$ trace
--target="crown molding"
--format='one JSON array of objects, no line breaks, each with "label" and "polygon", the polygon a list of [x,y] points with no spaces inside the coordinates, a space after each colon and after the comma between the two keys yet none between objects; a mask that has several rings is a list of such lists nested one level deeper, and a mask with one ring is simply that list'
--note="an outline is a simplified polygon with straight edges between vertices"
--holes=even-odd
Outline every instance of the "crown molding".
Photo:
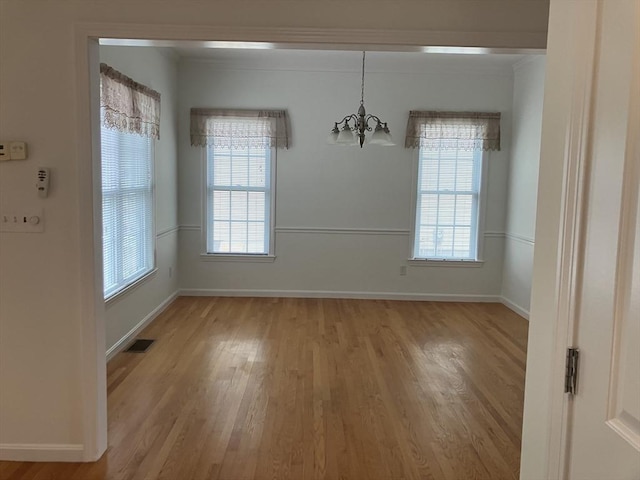
[{"label": "crown molding", "polygon": [[206,47],[210,41],[245,42],[258,42],[269,43],[264,47],[273,48],[292,48],[361,50],[365,46],[368,50],[391,51],[424,51],[428,47],[470,47],[485,53],[530,54],[543,52],[546,44],[546,32],[503,32],[457,31],[329,28],[275,27],[243,27],[188,25],[132,24],[114,23],[82,23],[76,25],[76,30],[90,37],[106,39],[112,39],[110,44],[127,45],[121,40],[129,40],[128,45],[149,46],[176,46],[175,41],[191,42],[192,47]]}]

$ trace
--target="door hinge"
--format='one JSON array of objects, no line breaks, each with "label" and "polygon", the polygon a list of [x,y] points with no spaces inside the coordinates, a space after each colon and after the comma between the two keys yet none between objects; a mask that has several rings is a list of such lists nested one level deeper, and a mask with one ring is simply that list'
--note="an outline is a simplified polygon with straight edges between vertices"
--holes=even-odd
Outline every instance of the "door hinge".
[{"label": "door hinge", "polygon": [[567,348],[566,360],[565,381],[565,393],[568,393],[570,395],[575,395],[577,391],[577,379],[578,371],[579,353],[579,349],[571,347]]}]

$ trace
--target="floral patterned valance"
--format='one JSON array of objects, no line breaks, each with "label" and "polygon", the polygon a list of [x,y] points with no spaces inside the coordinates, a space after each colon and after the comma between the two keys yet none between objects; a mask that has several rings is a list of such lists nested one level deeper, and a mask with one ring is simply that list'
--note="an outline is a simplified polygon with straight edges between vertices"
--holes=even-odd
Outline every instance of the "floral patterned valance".
[{"label": "floral patterned valance", "polygon": [[260,147],[290,148],[288,116],[286,110],[236,110],[226,109],[192,108],[190,132],[192,146],[206,146],[211,145],[219,147],[239,148]]},{"label": "floral patterned valance", "polygon": [[135,133],[157,139],[160,137],[160,94],[150,88],[135,81],[104,63],[100,63],[101,89],[100,101],[103,114],[103,122],[106,127],[123,132]]},{"label": "floral patterned valance", "polygon": [[442,149],[482,150],[500,150],[500,113],[424,111],[411,111],[408,119],[405,143],[405,148],[417,148],[415,147]]}]

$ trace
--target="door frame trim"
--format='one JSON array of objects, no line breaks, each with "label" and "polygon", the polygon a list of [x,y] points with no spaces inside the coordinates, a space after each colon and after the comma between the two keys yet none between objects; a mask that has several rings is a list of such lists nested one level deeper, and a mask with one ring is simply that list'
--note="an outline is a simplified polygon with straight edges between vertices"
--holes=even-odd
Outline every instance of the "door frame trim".
[{"label": "door frame trim", "polygon": [[[75,47],[77,140],[76,159],[78,198],[79,257],[80,273],[78,278],[80,297],[79,313],[80,323],[82,397],[83,459],[88,462],[98,460],[107,449],[107,417],[105,315],[102,287],[101,214],[99,185],[100,179],[100,153],[99,122],[99,67],[98,42],[100,38],[150,40],[146,45],[167,46],[172,41],[191,41],[194,45],[205,43],[201,40],[270,42],[276,47],[320,48],[337,50],[369,48],[384,51],[428,51],[429,46],[472,47],[485,53],[545,53],[545,48],[530,48],[546,44],[546,33],[532,32],[527,34],[523,45],[523,33],[408,30],[289,28],[261,28],[144,24],[100,23],[89,22],[76,24],[74,30]],[[501,47],[509,43],[513,48]]]},{"label": "door frame trim", "polygon": [[580,2],[567,2],[572,11],[571,44],[573,48],[571,79],[571,100],[565,140],[565,147],[557,280],[558,289],[556,311],[554,355],[550,381],[551,403],[549,423],[549,433],[547,479],[565,479],[568,473],[569,450],[571,441],[570,432],[572,421],[570,397],[564,391],[566,352],[568,347],[576,346],[577,320],[580,313],[580,292],[582,287],[583,264],[586,236],[586,226],[585,222],[588,194],[588,182],[591,165],[591,136],[593,119],[595,76],[597,68],[598,40],[600,33],[599,22],[601,11],[601,0],[584,0]]}]

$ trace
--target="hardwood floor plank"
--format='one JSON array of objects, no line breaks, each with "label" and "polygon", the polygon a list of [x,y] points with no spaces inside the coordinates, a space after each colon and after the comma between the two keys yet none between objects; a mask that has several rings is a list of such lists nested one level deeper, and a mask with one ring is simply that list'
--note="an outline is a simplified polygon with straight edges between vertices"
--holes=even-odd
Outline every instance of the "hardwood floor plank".
[{"label": "hardwood floor plank", "polygon": [[394,480],[414,479],[453,480],[513,480],[518,479],[528,322],[501,305],[472,303],[465,304],[374,300],[179,297],[140,336],[157,340],[146,354],[119,353],[107,366],[109,448],[103,458],[94,464],[72,464],[0,462],[0,480],[305,480],[309,479]]}]

